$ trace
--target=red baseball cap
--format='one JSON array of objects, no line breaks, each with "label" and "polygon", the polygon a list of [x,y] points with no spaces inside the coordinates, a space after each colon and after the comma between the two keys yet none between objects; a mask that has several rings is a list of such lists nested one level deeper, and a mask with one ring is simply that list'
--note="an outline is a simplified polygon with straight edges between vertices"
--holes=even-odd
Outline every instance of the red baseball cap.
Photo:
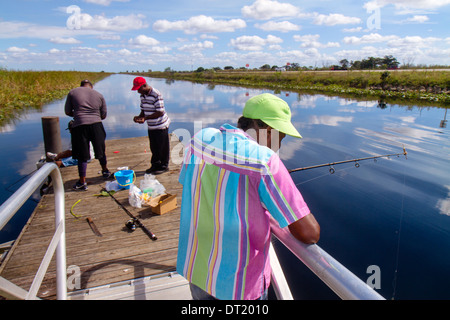
[{"label": "red baseball cap", "polygon": [[146,80],[142,77],[136,77],[133,82],[133,88],[130,90],[138,90],[142,85],[146,84]]}]

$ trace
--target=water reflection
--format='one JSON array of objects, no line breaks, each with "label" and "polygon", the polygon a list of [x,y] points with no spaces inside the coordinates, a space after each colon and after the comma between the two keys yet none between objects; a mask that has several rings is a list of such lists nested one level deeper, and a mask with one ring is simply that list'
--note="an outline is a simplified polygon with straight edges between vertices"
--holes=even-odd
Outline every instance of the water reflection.
[{"label": "water reflection", "polygon": [[[293,174],[294,180],[321,224],[323,232],[320,245],[363,279],[368,265],[379,265],[383,274],[381,294],[388,298],[392,293],[393,272],[396,258],[399,257],[396,298],[450,298],[448,290],[450,280],[447,274],[450,267],[450,258],[440,253],[450,251],[450,177],[448,173],[450,156],[450,135],[446,125],[446,110],[439,108],[406,107],[398,105],[385,105],[376,100],[364,101],[319,95],[309,95],[280,91],[278,95],[290,104],[292,111],[292,121],[304,138],[298,139],[288,137],[283,140],[280,156],[289,169],[355,158],[401,152],[404,145],[408,152],[408,160],[396,158],[362,162],[360,169],[351,164],[336,167],[335,175],[329,175],[327,167]],[[204,126],[218,127],[224,123],[235,124],[247,100],[254,95],[273,91],[157,79],[149,79],[150,84],[162,92],[168,114],[172,120],[170,130],[187,139]],[[0,131],[0,156],[7,161],[0,169],[1,197],[2,203],[11,193],[5,188],[35,169],[35,162],[43,153],[41,116],[59,116],[60,120],[63,148],[70,147],[69,133],[64,130],[70,118],[64,115],[64,99],[45,106],[42,111],[31,111],[21,115],[15,123],[4,126]],[[131,89],[133,76],[114,75],[94,85],[96,89],[104,95],[108,106],[108,116],[104,123],[108,139],[115,139],[148,135],[146,126],[136,124],[132,120],[139,112],[139,95]],[[297,262],[284,258],[294,271],[288,276],[294,281],[304,281]],[[14,232],[0,234],[0,241],[7,240]],[[302,296],[301,289],[296,287],[294,295]],[[401,224],[403,224],[401,240],[397,235]],[[424,273],[430,277],[424,282],[420,275]],[[314,298],[314,288],[307,288]],[[325,293],[321,292],[315,298],[322,298]]]}]

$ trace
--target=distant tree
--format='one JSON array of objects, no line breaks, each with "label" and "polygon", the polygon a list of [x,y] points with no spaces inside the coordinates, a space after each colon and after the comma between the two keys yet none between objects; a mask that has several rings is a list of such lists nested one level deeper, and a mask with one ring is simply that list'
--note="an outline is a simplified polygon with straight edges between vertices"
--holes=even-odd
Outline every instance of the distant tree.
[{"label": "distant tree", "polygon": [[361,61],[357,60],[355,61],[351,61],[351,68],[354,69],[361,69]]},{"label": "distant tree", "polygon": [[380,58],[370,57],[367,59],[363,59],[361,62],[361,69],[376,69],[381,59]]},{"label": "distant tree", "polygon": [[347,59],[343,59],[339,61],[340,64],[342,69],[348,69],[350,64],[348,60]]},{"label": "distant tree", "polygon": [[290,70],[297,71],[301,69],[300,64],[298,63],[291,63],[290,68]]},{"label": "distant tree", "polygon": [[206,69],[202,67],[198,67],[196,71],[197,72],[204,72],[205,70]]},{"label": "distant tree", "polygon": [[397,69],[400,63],[398,62],[396,58],[391,55],[387,55],[382,59],[382,63],[387,66],[388,69]]},{"label": "distant tree", "polygon": [[[377,57],[369,57],[360,61],[354,61],[350,62],[351,68],[354,69],[394,69],[398,68],[399,63],[396,58],[391,55],[388,55],[383,58]],[[340,62],[342,65],[342,62],[347,59],[345,59]]]},{"label": "distant tree", "polygon": [[225,65],[224,70],[232,70],[235,69],[231,66],[226,66]]},{"label": "distant tree", "polygon": [[262,70],[270,70],[271,68],[272,67],[268,64],[265,64],[259,68]]}]

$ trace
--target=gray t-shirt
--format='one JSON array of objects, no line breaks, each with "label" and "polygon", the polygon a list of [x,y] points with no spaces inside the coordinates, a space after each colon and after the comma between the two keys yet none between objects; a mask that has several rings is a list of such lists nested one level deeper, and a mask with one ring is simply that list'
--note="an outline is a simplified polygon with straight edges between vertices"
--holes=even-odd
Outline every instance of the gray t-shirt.
[{"label": "gray t-shirt", "polygon": [[102,94],[89,87],[79,87],[70,91],[67,97],[65,105],[65,114],[74,118],[73,128],[74,127],[100,122],[107,117],[107,108],[105,100]]}]

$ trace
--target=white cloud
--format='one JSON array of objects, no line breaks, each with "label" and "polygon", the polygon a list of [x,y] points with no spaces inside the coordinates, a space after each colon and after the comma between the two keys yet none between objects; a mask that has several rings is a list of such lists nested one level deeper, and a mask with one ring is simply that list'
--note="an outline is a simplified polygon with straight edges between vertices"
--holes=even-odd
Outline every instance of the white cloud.
[{"label": "white cloud", "polygon": [[87,30],[108,31],[119,32],[133,30],[137,30],[142,29],[148,27],[148,26],[144,21],[145,16],[141,14],[137,15],[133,14],[126,16],[116,16],[112,18],[108,18],[102,15],[98,15],[92,16],[83,12],[80,16],[80,25],[81,29]]},{"label": "white cloud", "polygon": [[130,50],[124,48],[124,49],[119,50],[116,52],[120,55],[127,56],[133,55],[133,54]]},{"label": "white cloud", "polygon": [[255,24],[255,27],[267,31],[278,31],[283,32],[296,31],[300,30],[300,26],[299,26],[288,21],[286,21],[278,22],[270,21],[263,24]]},{"label": "white cloud", "polygon": [[389,47],[409,47],[413,48],[420,47],[429,47],[434,43],[442,39],[434,37],[429,37],[425,38],[418,36],[407,36],[403,38],[396,35],[388,35],[384,36],[377,33],[373,33],[360,37],[353,36],[351,37],[344,37],[343,42],[345,44],[353,45],[357,45],[373,43],[385,43]]},{"label": "white cloud", "polygon": [[159,44],[160,42],[157,40],[151,37],[148,37],[144,35],[141,35],[129,40],[129,44],[135,45],[138,46],[155,46]]},{"label": "white cloud", "polygon": [[299,47],[306,48],[325,48],[336,47],[340,47],[340,44],[337,42],[329,42],[325,44],[323,44],[318,41],[321,35],[318,34],[314,35],[294,35],[293,37],[294,41],[303,43]]},{"label": "white cloud", "polygon": [[264,39],[258,36],[242,36],[235,39],[231,39],[230,43],[235,49],[245,51],[261,51],[265,45],[275,45],[283,42],[284,41],[280,38],[272,35],[268,35],[266,39]]},{"label": "white cloud", "polygon": [[21,48],[13,46],[14,47],[9,47],[6,51],[10,53],[24,53],[29,51],[29,50],[25,48]]},{"label": "white cloud", "polygon": [[386,44],[390,47],[408,47],[415,48],[419,47],[428,48],[434,43],[441,40],[440,38],[433,37],[429,37],[425,38],[418,36],[405,36],[407,37],[395,39],[390,41]]},{"label": "white cloud", "polygon": [[128,2],[131,0],[83,0],[84,2],[96,4],[105,6],[109,6],[112,2]]},{"label": "white cloud", "polygon": [[356,32],[361,32],[363,28],[361,27],[357,27],[355,28],[345,28],[344,27],[343,32],[351,33]]},{"label": "white cloud", "polygon": [[450,0],[375,0],[364,3],[364,8],[371,10],[375,8],[383,7],[389,5],[395,5],[396,8],[401,9],[436,9],[450,4]]},{"label": "white cloud", "polygon": [[428,16],[424,15],[415,15],[411,18],[406,19],[406,22],[419,23],[424,23],[428,21],[429,20]]},{"label": "white cloud", "polygon": [[183,31],[187,34],[205,33],[218,32],[233,32],[237,29],[245,28],[246,24],[244,20],[240,19],[222,20],[216,20],[209,16],[202,15],[192,17],[187,20],[182,20],[171,22],[167,20],[157,20],[153,25],[153,29],[159,32],[178,31]]},{"label": "white cloud", "polygon": [[78,44],[82,42],[72,37],[65,38],[61,37],[53,37],[55,38],[51,38],[49,41],[56,44]]},{"label": "white cloud", "polygon": [[284,17],[293,17],[297,16],[300,12],[298,8],[288,3],[281,3],[277,1],[265,0],[256,0],[252,5],[248,6],[244,6],[241,10],[242,15],[245,17],[254,19],[259,20],[268,20],[273,18]]},{"label": "white cloud", "polygon": [[321,25],[332,26],[340,24],[358,24],[362,22],[363,21],[359,18],[355,17],[351,17],[345,16],[341,14],[331,14],[327,15],[321,14],[316,14],[313,23],[317,25]]},{"label": "white cloud", "polygon": [[184,45],[177,50],[183,51],[187,51],[189,52],[200,51],[206,49],[210,49],[214,47],[214,46],[213,42],[209,41],[205,41],[203,42],[199,42],[197,43]]},{"label": "white cloud", "polygon": [[216,36],[211,35],[203,34],[199,37],[202,39],[216,39],[214,40],[220,39]]},{"label": "white cloud", "polygon": [[45,39],[60,38],[69,38],[75,35],[79,36],[84,35],[101,35],[105,36],[109,32],[121,32],[140,29],[148,27],[144,20],[145,16],[141,15],[116,16],[112,18],[108,18],[104,16],[92,16],[88,14],[80,14],[80,29],[70,29],[66,27],[40,25],[32,23],[17,21],[0,21],[0,39],[27,38]]},{"label": "white cloud", "polygon": [[53,48],[49,50],[49,53],[52,54],[57,54],[61,52],[61,50],[54,48]]},{"label": "white cloud", "polygon": [[339,126],[340,123],[344,122],[349,123],[353,122],[354,117],[350,116],[345,117],[341,116],[322,115],[324,116],[311,116],[309,122],[310,124],[317,125],[335,126]]},{"label": "white cloud", "polygon": [[385,42],[398,39],[399,37],[395,35],[385,36],[383,36],[377,33],[371,33],[371,34],[360,37],[353,36],[349,37],[345,37],[342,41],[344,44],[357,45],[364,44],[381,42]]},{"label": "white cloud", "polygon": [[112,34],[102,34],[97,37],[97,38],[103,40],[120,40],[121,38],[121,36],[120,35]]}]

